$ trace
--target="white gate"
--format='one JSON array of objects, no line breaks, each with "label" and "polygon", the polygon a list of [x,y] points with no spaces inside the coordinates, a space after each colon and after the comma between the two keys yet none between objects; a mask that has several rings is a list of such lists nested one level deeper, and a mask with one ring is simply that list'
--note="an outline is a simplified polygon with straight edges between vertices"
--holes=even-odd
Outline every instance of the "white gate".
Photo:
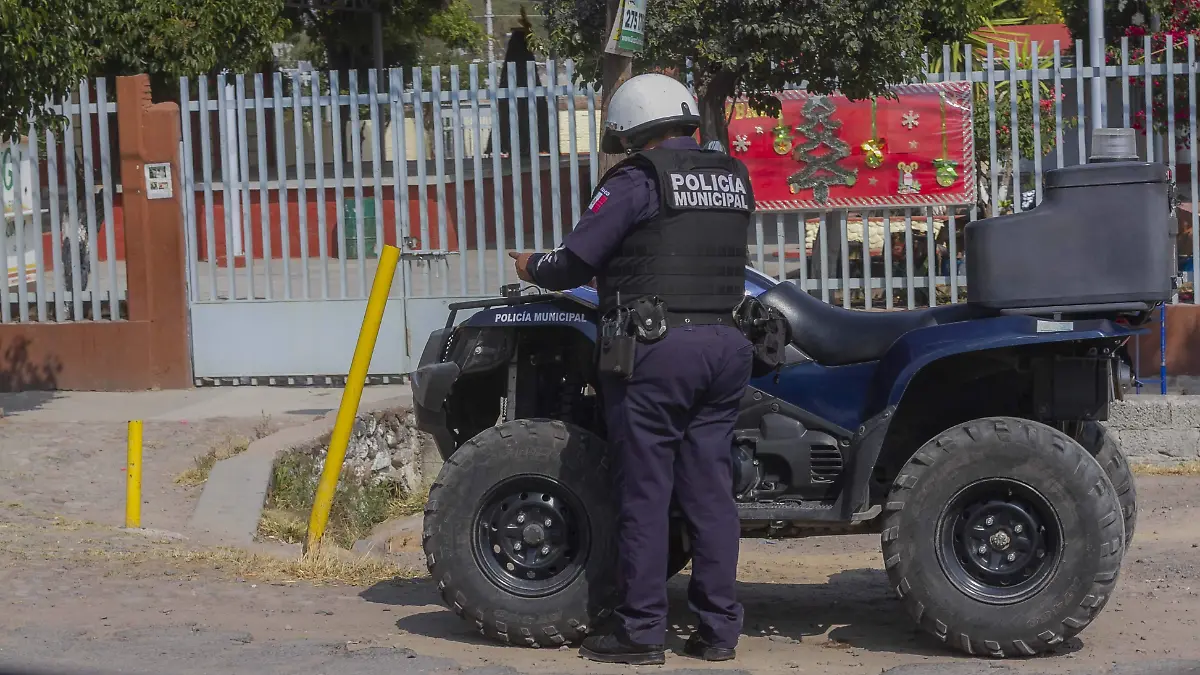
[{"label": "white gate", "polygon": [[508,249],[546,249],[558,244],[580,211],[582,195],[595,179],[597,92],[574,84],[571,63],[524,69],[510,63],[504,78],[497,63],[485,68],[370,71],[365,75],[307,72],[181,80],[183,179],[195,377],[302,383],[339,377],[346,374],[382,244],[399,245],[403,260],[393,285],[370,374],[381,379],[411,371],[430,332],[445,322],[448,303],[497,293],[501,285],[518,281],[506,262]]}]

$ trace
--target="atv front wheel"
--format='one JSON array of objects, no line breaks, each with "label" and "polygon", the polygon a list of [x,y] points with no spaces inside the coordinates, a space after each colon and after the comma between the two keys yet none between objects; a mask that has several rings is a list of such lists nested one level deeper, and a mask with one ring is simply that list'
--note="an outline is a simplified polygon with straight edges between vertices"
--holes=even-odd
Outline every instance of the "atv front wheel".
[{"label": "atv front wheel", "polygon": [[615,539],[616,510],[611,495],[606,445],[584,429],[552,420],[519,420],[486,430],[463,445],[445,463],[431,490],[425,511],[423,545],[432,579],[436,581],[444,603],[488,637],[512,644],[552,647],[579,641],[588,633],[593,619],[606,616],[614,605]]},{"label": "atv front wheel", "polygon": [[970,654],[1000,657],[1032,655],[1052,650],[1084,629],[1110,599],[1123,557],[1124,523],[1116,492],[1101,466],[1081,445],[1065,434],[1042,424],[1011,418],[990,418],[969,422],[944,432],[918,450],[896,477],[889,495],[881,543],[889,579],[920,626],[953,648]]}]

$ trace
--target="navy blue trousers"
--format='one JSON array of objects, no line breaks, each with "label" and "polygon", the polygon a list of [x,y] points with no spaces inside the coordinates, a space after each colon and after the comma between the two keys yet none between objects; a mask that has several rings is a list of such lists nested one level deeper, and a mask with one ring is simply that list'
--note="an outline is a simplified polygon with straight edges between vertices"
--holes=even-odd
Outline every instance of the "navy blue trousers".
[{"label": "navy blue trousers", "polygon": [[666,585],[670,501],[673,491],[687,518],[693,556],[691,580],[688,591],[689,605],[699,618],[699,634],[715,647],[735,647],[743,622],[743,608],[736,599],[735,586],[740,530],[732,489],[732,437],[742,397],[751,375],[752,346],[737,328],[709,325],[671,329],[659,343],[638,344],[633,378],[629,382],[607,377],[601,384],[614,463],[619,510],[618,531],[619,580],[622,601],[615,613],[622,629],[635,643],[664,644],[668,609]]}]

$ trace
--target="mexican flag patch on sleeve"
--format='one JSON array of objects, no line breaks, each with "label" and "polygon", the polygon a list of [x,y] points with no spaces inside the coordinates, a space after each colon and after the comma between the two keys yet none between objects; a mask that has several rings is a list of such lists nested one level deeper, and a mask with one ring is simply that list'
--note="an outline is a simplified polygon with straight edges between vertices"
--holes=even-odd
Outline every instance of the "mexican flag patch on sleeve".
[{"label": "mexican flag patch on sleeve", "polygon": [[602,187],[598,189],[596,194],[588,206],[588,210],[593,213],[598,212],[608,200],[610,193],[606,188]]}]

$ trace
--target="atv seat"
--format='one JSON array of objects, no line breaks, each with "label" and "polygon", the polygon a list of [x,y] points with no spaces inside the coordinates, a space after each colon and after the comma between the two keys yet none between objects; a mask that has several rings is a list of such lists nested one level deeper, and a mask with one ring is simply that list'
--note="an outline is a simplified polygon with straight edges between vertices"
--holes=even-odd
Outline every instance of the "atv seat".
[{"label": "atv seat", "polygon": [[773,287],[759,296],[758,300],[782,313],[791,328],[792,343],[820,364],[834,366],[879,360],[899,337],[910,331],[934,325],[958,322],[988,314],[985,310],[969,304],[954,304],[920,310],[878,311],[849,310],[826,303],[804,291],[794,283],[784,282]]}]

